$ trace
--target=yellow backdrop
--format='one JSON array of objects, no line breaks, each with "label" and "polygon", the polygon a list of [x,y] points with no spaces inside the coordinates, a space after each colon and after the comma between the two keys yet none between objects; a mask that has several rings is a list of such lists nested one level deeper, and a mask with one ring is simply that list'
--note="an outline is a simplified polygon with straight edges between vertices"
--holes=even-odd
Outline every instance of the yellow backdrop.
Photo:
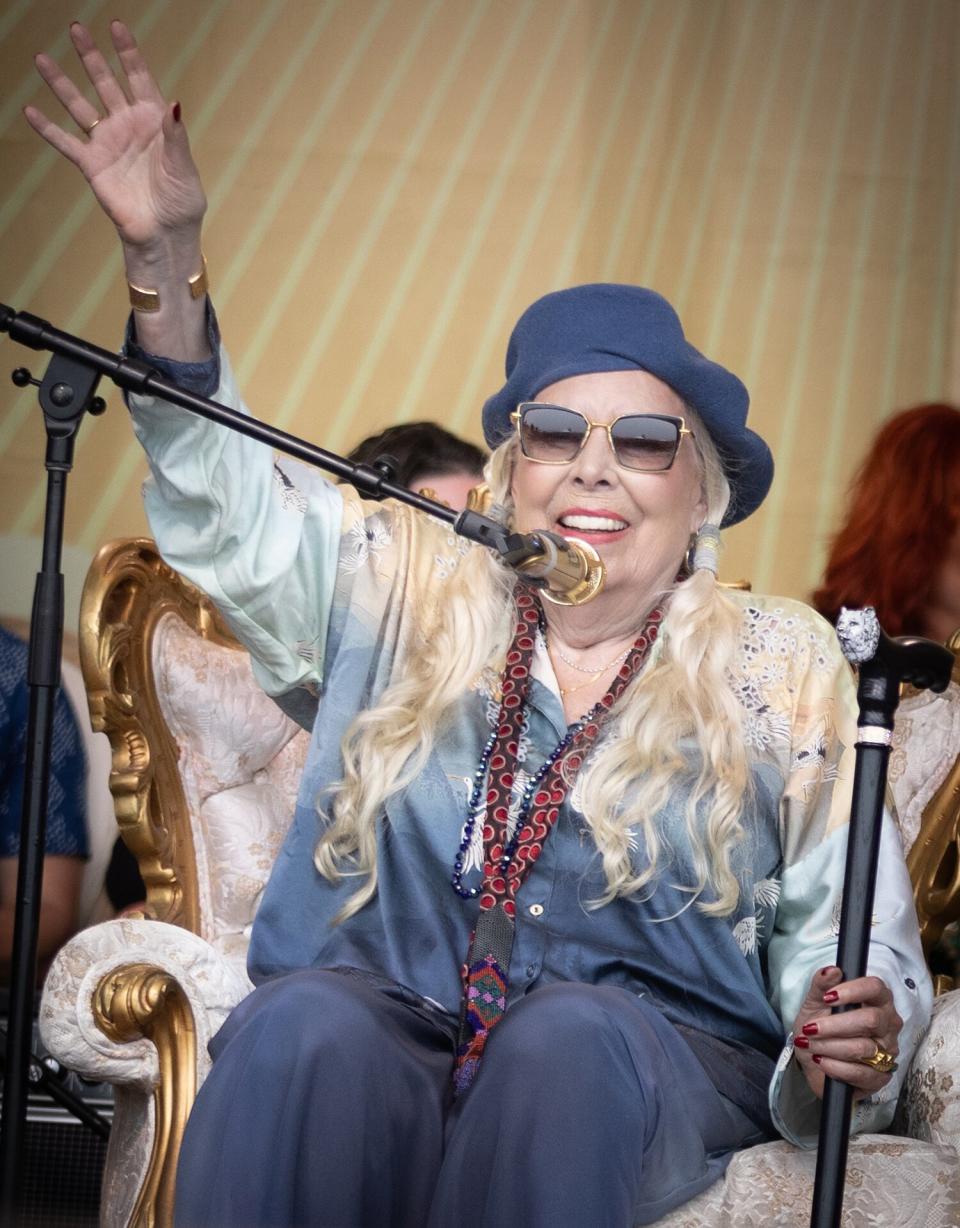
[{"label": "yellow backdrop", "polygon": [[[28,100],[50,106],[32,68],[31,54],[41,48],[70,61],[65,24],[79,16],[104,39],[111,16],[131,22],[169,96],[179,99],[211,198],[206,243],[215,301],[249,401],[258,415],[338,451],[387,423],[429,416],[479,441],[478,406],[500,381],[507,332],[520,309],[545,290],[592,279],[651,284],[678,306],[692,341],[739,373],[753,392],[752,422],[773,446],[779,477],[763,511],[729,535],[723,574],[751,577],[755,588],[804,596],[815,582],[850,472],[874,428],[895,409],[921,399],[959,397],[957,331],[958,174],[960,170],[960,4],[949,0],[124,0],[9,0],[0,18],[0,300],[115,349],[127,310],[117,245],[77,174],[36,138],[19,113]],[[26,360],[39,374],[42,359],[3,341],[0,394],[0,557],[4,613],[23,613],[29,601],[43,507],[43,432],[34,396],[6,383],[6,370]],[[66,564],[72,603],[86,560],[103,539],[145,530],[138,492],[145,471],[115,391],[105,416],[84,424],[70,485]]]}]

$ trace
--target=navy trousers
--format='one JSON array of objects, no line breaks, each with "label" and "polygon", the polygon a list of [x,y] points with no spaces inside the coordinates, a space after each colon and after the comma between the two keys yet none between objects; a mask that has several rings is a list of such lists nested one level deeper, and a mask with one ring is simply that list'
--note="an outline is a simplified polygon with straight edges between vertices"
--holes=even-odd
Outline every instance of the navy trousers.
[{"label": "navy trousers", "polygon": [[304,970],[267,982],[236,1009],[211,1044],[214,1065],[197,1098],[181,1151],[176,1200],[176,1228],[527,1228],[626,1228],[652,1222],[716,1181],[734,1151],[764,1137],[755,1123],[717,1091],[690,1047],[657,1010],[623,989],[564,983],[538,989],[512,1005],[488,1042],[478,1080],[456,1101],[450,1091],[456,1032],[451,1019],[401,987],[358,972]]}]

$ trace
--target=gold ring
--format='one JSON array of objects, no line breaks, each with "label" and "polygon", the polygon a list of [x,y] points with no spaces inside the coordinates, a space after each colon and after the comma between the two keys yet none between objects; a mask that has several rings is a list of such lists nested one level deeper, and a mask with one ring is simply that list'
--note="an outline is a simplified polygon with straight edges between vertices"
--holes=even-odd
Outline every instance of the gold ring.
[{"label": "gold ring", "polygon": [[98,116],[94,121],[89,127],[83,128],[84,133],[89,138],[95,128],[101,121],[102,117]]},{"label": "gold ring", "polygon": [[869,1057],[860,1058],[859,1062],[868,1066],[877,1072],[885,1074],[894,1072],[897,1068],[896,1056],[881,1048],[875,1040],[875,1053]]}]

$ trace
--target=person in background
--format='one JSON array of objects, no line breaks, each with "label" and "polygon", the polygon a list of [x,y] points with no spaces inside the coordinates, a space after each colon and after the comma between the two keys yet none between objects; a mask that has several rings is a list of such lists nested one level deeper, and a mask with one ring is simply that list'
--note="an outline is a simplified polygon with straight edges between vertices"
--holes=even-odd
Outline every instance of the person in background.
[{"label": "person in background", "polygon": [[873,606],[886,633],[893,636],[913,633],[945,643],[960,626],[960,409],[945,403],[920,404],[893,415],[878,432],[850,487],[847,510],[842,524],[832,542],[822,582],[813,595],[812,604],[834,624],[842,607]]},{"label": "person in background", "polygon": [[483,480],[483,468],[487,458],[481,449],[432,422],[418,421],[394,425],[364,439],[351,450],[347,458],[357,464],[371,465],[383,457],[390,457],[396,462],[395,482],[416,491],[428,490],[436,498],[456,510],[465,508],[470,491]]},{"label": "person in background", "polygon": [[[833,540],[820,587],[813,593],[812,604],[833,623],[843,607],[874,606],[883,629],[891,636],[918,635],[946,643],[960,631],[960,409],[947,403],[922,403],[895,414],[881,427],[851,483],[845,519]],[[930,957],[934,971],[960,979],[960,925],[950,925]],[[947,718],[949,695],[940,703]]]},{"label": "person in background", "polygon": [[[84,864],[89,854],[85,794],[86,764],[82,737],[75,715],[61,687],[55,700],[43,878],[38,941],[38,968],[40,977],[56,951],[75,932]],[[29,696],[27,681],[28,644],[8,629],[0,625],[0,984],[9,982],[15,912],[21,816],[26,761]]]}]

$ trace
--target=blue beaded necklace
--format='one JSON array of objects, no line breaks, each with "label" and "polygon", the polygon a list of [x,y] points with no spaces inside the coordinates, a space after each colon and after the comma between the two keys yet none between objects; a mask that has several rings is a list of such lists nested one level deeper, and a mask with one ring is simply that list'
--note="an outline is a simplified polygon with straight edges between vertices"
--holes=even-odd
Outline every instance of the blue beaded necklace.
[{"label": "blue beaded necklace", "polygon": [[[456,894],[465,899],[475,899],[480,893],[479,886],[467,887],[463,885],[464,856],[471,846],[478,817],[481,813],[481,803],[490,760],[497,737],[495,729],[485,745],[476,771],[469,801],[467,817],[462,829],[460,843],[454,861],[451,883]],[[513,859],[519,840],[519,833],[529,817],[532,802],[538,788],[553,766],[587,724],[595,718],[601,705],[599,701],[590,711],[572,725],[523,790],[512,836],[499,863],[500,871],[506,873]]]}]

